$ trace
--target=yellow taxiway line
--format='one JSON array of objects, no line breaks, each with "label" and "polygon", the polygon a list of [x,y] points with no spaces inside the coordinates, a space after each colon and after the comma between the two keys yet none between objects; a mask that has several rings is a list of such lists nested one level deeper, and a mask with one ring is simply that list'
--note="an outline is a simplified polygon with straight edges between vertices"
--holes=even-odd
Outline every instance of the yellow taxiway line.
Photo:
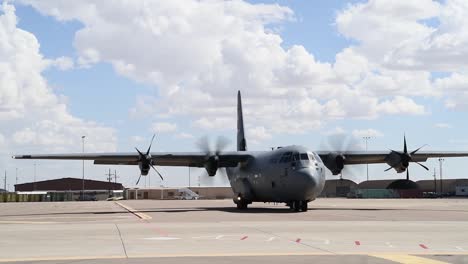
[{"label": "yellow taxiway line", "polygon": [[410,264],[449,264],[449,263],[432,259],[426,258],[420,256],[408,255],[385,254],[384,254],[377,254],[373,255],[368,255],[374,257],[388,260],[399,263]]},{"label": "yellow taxiway line", "polygon": [[136,210],[130,207],[119,202],[115,202],[115,203],[128,211],[138,217],[143,220],[148,220],[152,219],[152,217],[146,214],[139,212]]}]

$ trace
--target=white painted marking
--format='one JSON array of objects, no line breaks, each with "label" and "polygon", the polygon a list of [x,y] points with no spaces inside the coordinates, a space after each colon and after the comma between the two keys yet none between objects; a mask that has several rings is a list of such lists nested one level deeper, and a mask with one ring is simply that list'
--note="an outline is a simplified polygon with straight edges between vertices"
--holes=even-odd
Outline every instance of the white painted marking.
[{"label": "white painted marking", "polygon": [[192,239],[216,239],[216,237],[214,236],[195,236],[197,237],[192,237]]},{"label": "white painted marking", "polygon": [[150,238],[145,238],[143,239],[150,240],[157,240],[161,241],[176,240],[180,239],[181,238],[171,237],[148,237]]},{"label": "white painted marking", "polygon": [[389,242],[384,243],[389,247],[392,248],[394,248],[394,246]]},{"label": "white painted marking", "polygon": [[327,245],[331,244],[330,243],[330,240],[326,240],[323,242]]},{"label": "white painted marking", "polygon": [[463,251],[465,251],[462,247],[456,246],[455,248],[458,250]]},{"label": "white painted marking", "polygon": [[215,239],[219,240],[220,239],[224,237],[224,235],[218,235]]},{"label": "white painted marking", "polygon": [[271,237],[267,240],[265,241],[270,242],[274,240],[275,238],[276,237]]}]

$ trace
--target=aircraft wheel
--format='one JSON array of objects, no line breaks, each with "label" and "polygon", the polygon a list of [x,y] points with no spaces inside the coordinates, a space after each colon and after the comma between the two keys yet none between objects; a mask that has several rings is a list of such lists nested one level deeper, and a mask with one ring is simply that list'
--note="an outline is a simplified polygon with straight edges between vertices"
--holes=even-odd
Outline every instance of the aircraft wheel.
[{"label": "aircraft wheel", "polygon": [[290,207],[292,211],[297,212],[299,212],[301,208],[301,201],[291,201],[290,203]]},{"label": "aircraft wheel", "polygon": [[247,205],[248,207],[247,203],[240,202],[235,205],[237,205],[237,209],[242,210],[243,210],[247,209]]},{"label": "aircraft wheel", "polygon": [[308,203],[306,201],[302,201],[301,210],[303,212],[307,212],[308,210]]}]

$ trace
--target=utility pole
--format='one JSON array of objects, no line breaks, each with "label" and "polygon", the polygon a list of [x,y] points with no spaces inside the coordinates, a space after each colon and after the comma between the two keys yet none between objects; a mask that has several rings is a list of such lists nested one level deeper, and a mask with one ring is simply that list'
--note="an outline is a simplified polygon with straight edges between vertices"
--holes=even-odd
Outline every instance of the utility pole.
[{"label": "utility pole", "polygon": [[439,160],[440,172],[440,192],[442,196],[443,194],[443,163],[444,159],[442,158],[437,159]]},{"label": "utility pole", "polygon": [[4,183],[4,190],[7,191],[7,182],[6,184],[7,180],[7,172],[5,169]]},{"label": "utility pole", "polygon": [[191,168],[189,165],[188,170],[188,186],[190,189],[191,185]]},{"label": "utility pole", "polygon": [[36,189],[36,163],[34,163],[34,176],[33,187],[33,191],[37,190]]},{"label": "utility pole", "polygon": [[18,168],[16,168],[16,176],[15,174],[16,178],[15,185],[18,184]]},{"label": "utility pole", "polygon": [[[84,162],[84,158],[82,161],[82,191],[81,200],[84,200],[85,184],[85,179]],[[85,143],[84,141],[86,136],[82,136],[81,139],[82,137],[82,152],[84,155],[84,143]]]},{"label": "utility pole", "polygon": [[119,178],[116,173],[116,170],[114,170],[114,182],[117,183],[117,178]]},{"label": "utility pole", "polygon": [[108,174],[104,174],[107,175],[107,179],[109,184],[108,185],[108,196],[111,197],[111,184],[113,173],[112,175],[111,170],[109,167],[109,171]]},{"label": "utility pole", "polygon": [[434,181],[434,192],[436,195],[437,191],[437,184],[436,173],[436,169],[434,166],[434,175],[433,173]]}]

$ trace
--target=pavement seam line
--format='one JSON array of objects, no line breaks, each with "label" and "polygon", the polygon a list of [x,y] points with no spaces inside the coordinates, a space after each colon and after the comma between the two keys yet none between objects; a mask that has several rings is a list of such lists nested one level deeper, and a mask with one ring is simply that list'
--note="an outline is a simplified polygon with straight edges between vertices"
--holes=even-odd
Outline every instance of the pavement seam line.
[{"label": "pavement seam line", "polygon": [[117,229],[119,236],[123,249],[124,253],[126,258],[128,259],[128,255],[126,250],[125,243],[124,243],[120,229],[116,223],[115,226]]},{"label": "pavement seam line", "polygon": [[148,220],[152,219],[152,217],[146,214],[139,212],[134,209],[119,202],[114,202],[118,205],[134,215],[143,220]]}]

